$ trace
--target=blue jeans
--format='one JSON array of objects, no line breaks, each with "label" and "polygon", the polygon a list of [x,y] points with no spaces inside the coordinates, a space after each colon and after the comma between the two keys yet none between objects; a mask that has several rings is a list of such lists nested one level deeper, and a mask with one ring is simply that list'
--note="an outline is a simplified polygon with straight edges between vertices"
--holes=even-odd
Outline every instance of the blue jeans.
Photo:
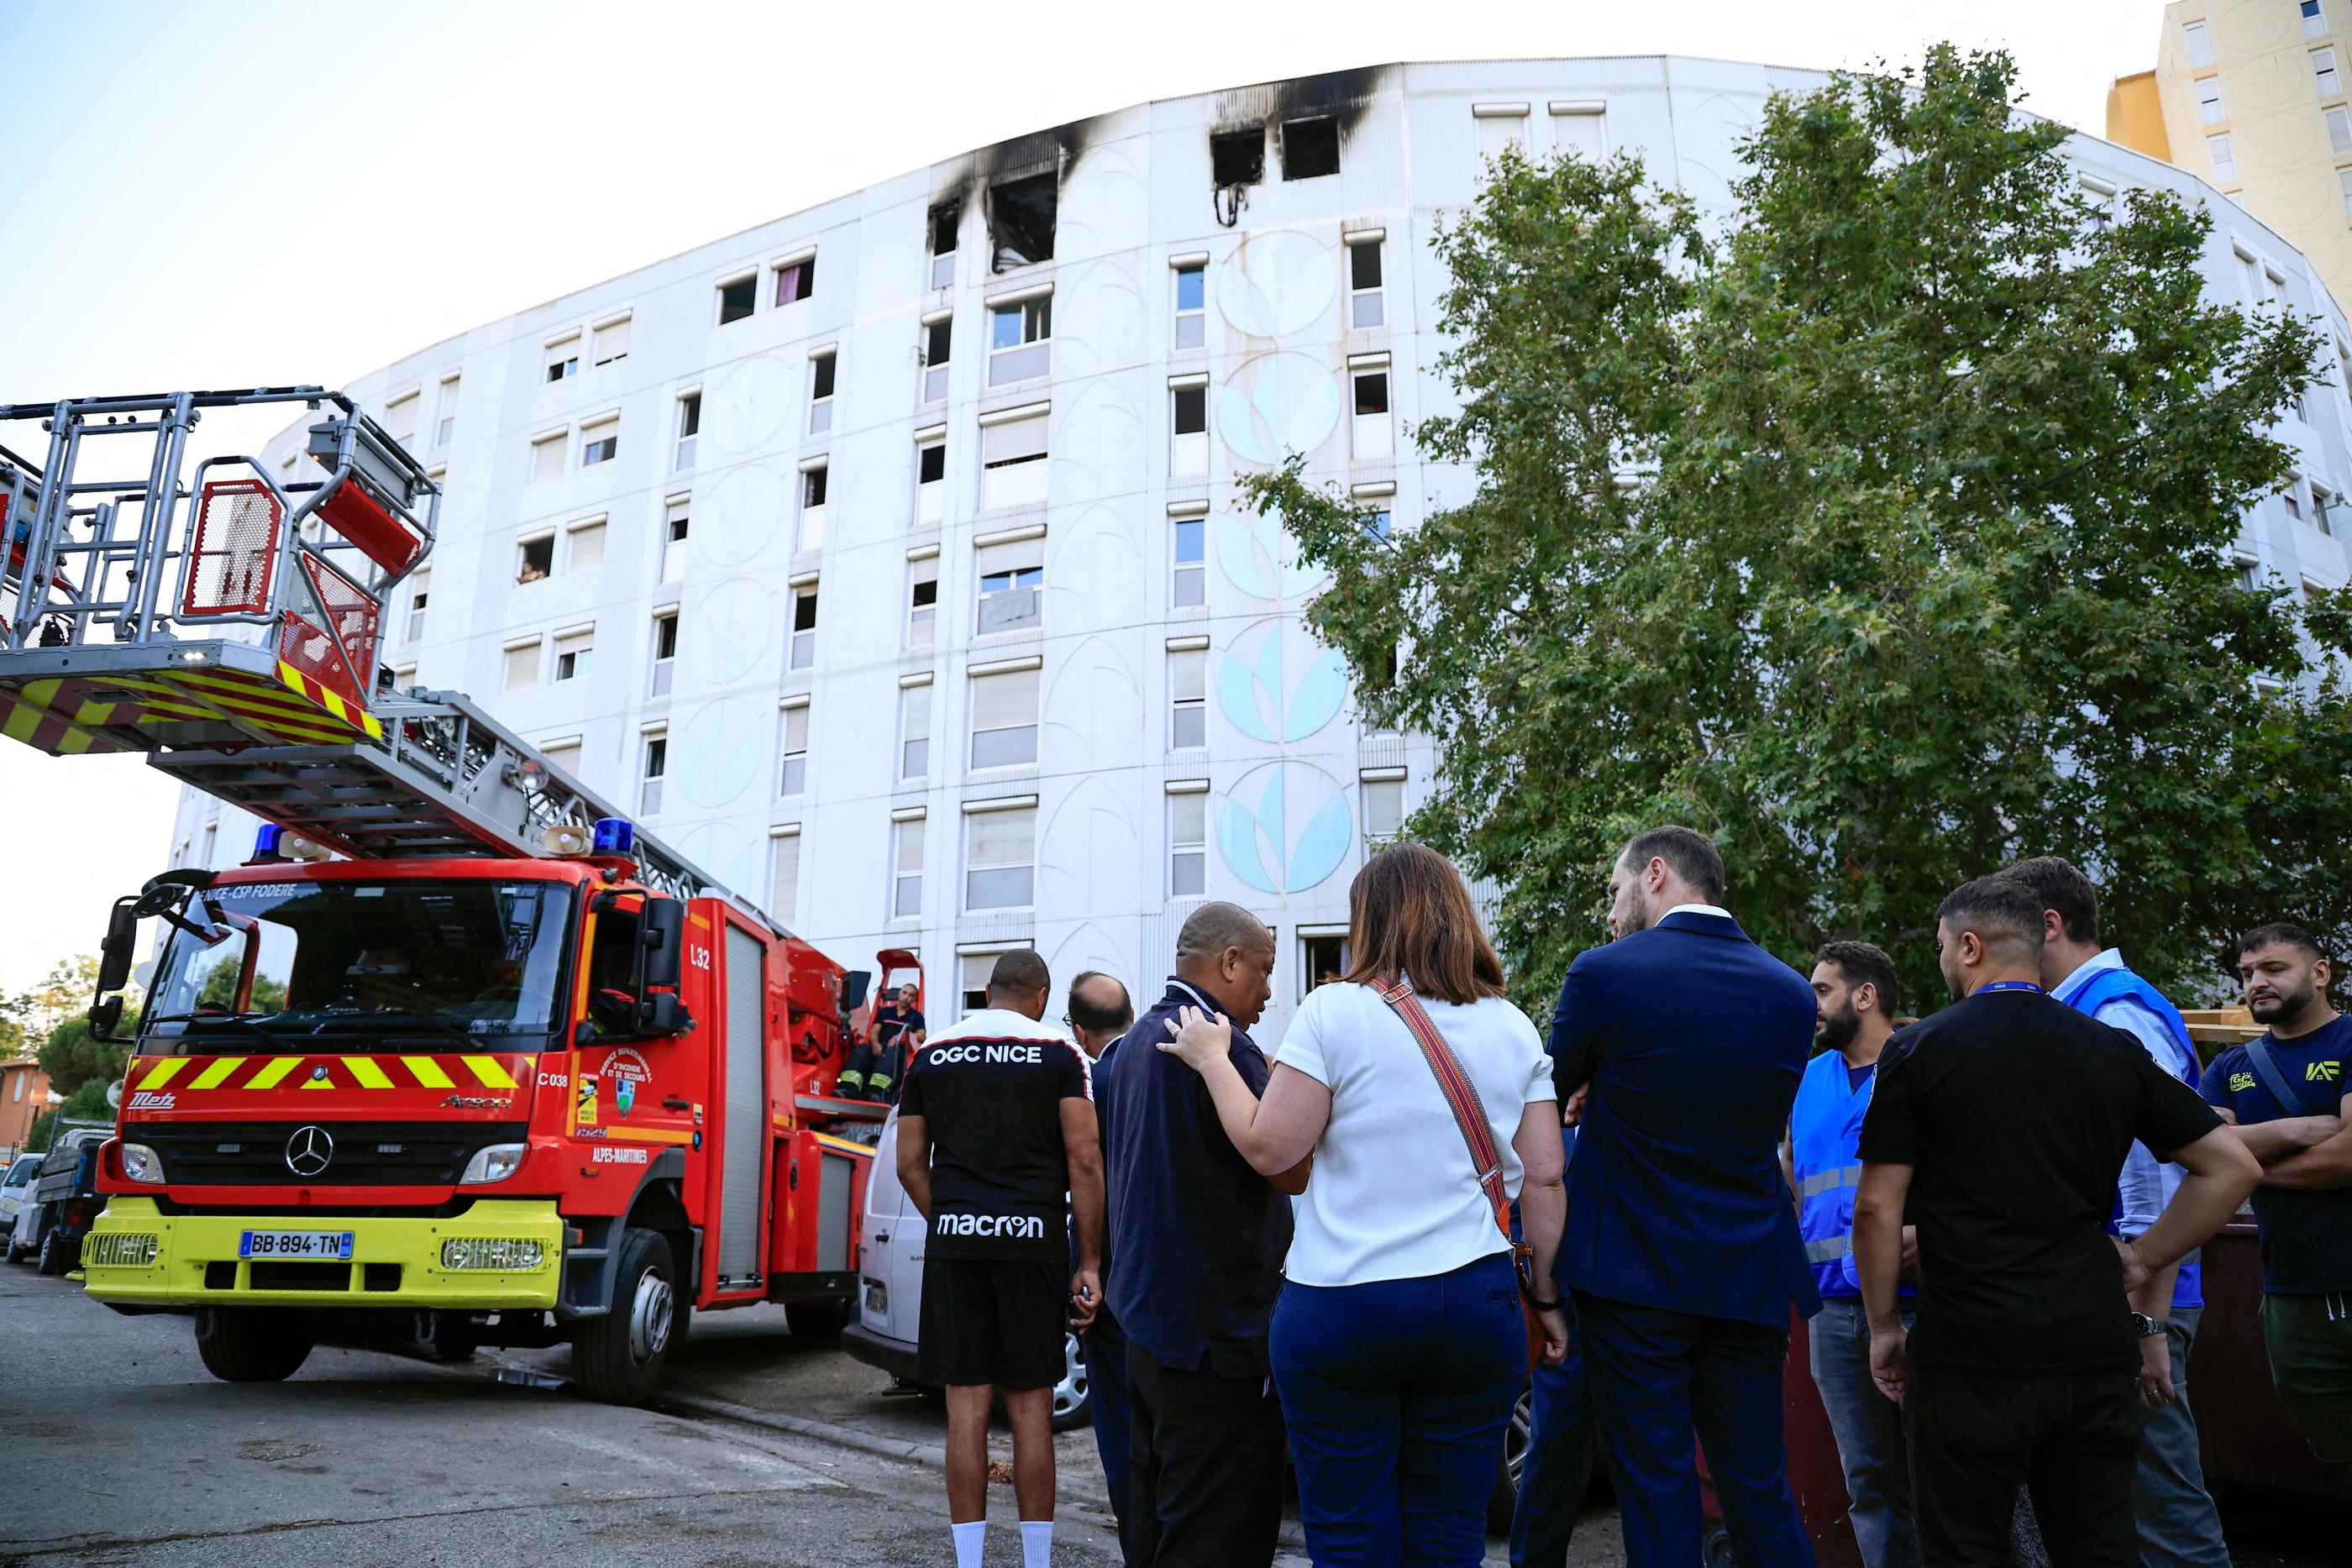
[{"label": "blue jeans", "polygon": [[1694,1439],[1703,1448],[1733,1547],[1746,1568],[1814,1568],[1816,1559],[1791,1494],[1787,1473],[1782,1394],[1788,1329],[1623,1302],[1580,1290],[1574,1292],[1579,1329],[1620,1508],[1628,1568],[1685,1568],[1703,1560],[1703,1530]]},{"label": "blue jeans", "polygon": [[1512,1521],[1509,1559],[1512,1568],[1562,1568],[1590,1478],[1593,1445],[1592,1404],[1571,1303],[1568,1310],[1571,1346],[1559,1367],[1536,1366],[1531,1376],[1531,1420],[1527,1452]]},{"label": "blue jeans", "polygon": [[1131,1561],[1129,1544],[1133,1522],[1129,1500],[1131,1393],[1128,1385],[1126,1364],[1128,1341],[1104,1309],[1085,1336],[1088,1382],[1088,1410],[1109,1499],[1118,1521],[1123,1561]]},{"label": "blue jeans", "polygon": [[1809,1322],[1811,1369],[1837,1444],[1850,1501],[1849,1519],[1865,1568],[1919,1568],[1920,1550],[1913,1515],[1908,1463],[1899,1407],[1879,1392],[1871,1377],[1868,1320],[1858,1297],[1825,1297],[1822,1312]]},{"label": "blue jeans", "polygon": [[1415,1568],[1473,1568],[1483,1560],[1485,1515],[1507,1423],[1525,1375],[1526,1336],[1516,1281],[1507,1255],[1496,1254],[1442,1275],[1334,1287],[1286,1284],[1274,1312],[1270,1345],[1273,1373],[1288,1425],[1307,1549],[1318,1568],[1413,1564]]}]

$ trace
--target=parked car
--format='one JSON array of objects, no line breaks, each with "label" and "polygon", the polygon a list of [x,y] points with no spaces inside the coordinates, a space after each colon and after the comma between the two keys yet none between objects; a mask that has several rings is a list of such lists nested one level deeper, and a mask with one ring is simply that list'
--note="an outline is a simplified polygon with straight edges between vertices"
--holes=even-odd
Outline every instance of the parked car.
[{"label": "parked car", "polygon": [[[895,1110],[883,1126],[868,1183],[860,1259],[860,1320],[842,1331],[842,1345],[855,1357],[911,1385],[920,1385],[916,1375],[926,1223],[907,1197],[896,1171],[898,1121]],[[1524,1465],[1529,1427],[1529,1399],[1524,1393],[1513,1413],[1497,1466],[1496,1487],[1488,1507],[1488,1525],[1496,1533],[1507,1531]],[[1076,1333],[1065,1337],[1065,1374],[1054,1389],[1052,1424],[1055,1431],[1072,1430],[1090,1421],[1084,1341]]]},{"label": "parked car", "polygon": [[100,1146],[112,1134],[110,1126],[70,1129],[61,1133],[39,1166],[26,1206],[34,1211],[36,1229],[29,1238],[21,1215],[16,1238],[18,1244],[37,1247],[39,1272],[47,1275],[65,1275],[79,1265],[82,1239],[106,1204],[95,1186]]},{"label": "parked car", "polygon": [[9,1262],[19,1262],[27,1253],[16,1245],[15,1236],[19,1211],[26,1207],[30,1197],[34,1179],[45,1155],[37,1151],[16,1155],[0,1173],[0,1251]]}]

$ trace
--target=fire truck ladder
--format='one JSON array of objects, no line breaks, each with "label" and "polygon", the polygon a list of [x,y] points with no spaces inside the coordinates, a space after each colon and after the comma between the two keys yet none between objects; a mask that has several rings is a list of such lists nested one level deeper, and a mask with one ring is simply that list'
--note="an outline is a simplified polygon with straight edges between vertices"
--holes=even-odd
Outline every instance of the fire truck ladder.
[{"label": "fire truck ladder", "polygon": [[[49,441],[41,465],[0,449],[0,734],[54,755],[138,751],[161,771],[314,842],[357,858],[477,856],[520,858],[587,852],[598,819],[624,817],[457,693],[394,689],[376,662],[388,593],[426,559],[434,543],[441,490],[411,455],[345,395],[311,385],[0,404],[0,422],[42,419]],[[294,403],[322,413],[306,446],[323,479],[283,486],[249,455],[208,457],[181,484],[190,434],[206,409]],[[633,851],[645,883],[674,896],[731,895],[720,883],[649,835],[636,832]],[[143,437],[145,465],[117,478],[85,476],[128,444],[135,460]]]}]

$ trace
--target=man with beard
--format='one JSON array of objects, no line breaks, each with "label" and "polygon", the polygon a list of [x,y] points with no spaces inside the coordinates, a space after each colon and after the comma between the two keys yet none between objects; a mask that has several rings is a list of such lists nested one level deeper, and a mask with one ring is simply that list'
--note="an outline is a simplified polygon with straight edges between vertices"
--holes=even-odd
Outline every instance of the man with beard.
[{"label": "man with beard", "polygon": [[2262,1322],[2273,1380],[2292,1418],[2321,1460],[2352,1462],[2352,1130],[2351,1019],[2336,1011],[2326,996],[2331,967],[2308,930],[2277,923],[2251,930],[2240,941],[2239,966],[2246,1005],[2269,1032],[2252,1044],[2221,1051],[2204,1075],[2200,1091],[2265,1168],[2252,1198],[2265,1261]]},{"label": "man with beard", "polygon": [[[1915,1568],[1919,1560],[1899,1407],[1872,1383],[1867,1326],[1850,1262],[1853,1197],[1861,1172],[1858,1147],[1880,1058],[1893,1031],[1898,999],[1896,975],[1889,956],[1874,944],[1835,940],[1819,949],[1811,979],[1819,1011],[1816,1037],[1824,1049],[1808,1064],[1792,1107],[1783,1160],[1823,1309],[1809,1325],[1811,1373],[1836,1439],[1850,1500],[1850,1520],[1865,1568]],[[1906,1260],[1914,1247],[1912,1229],[1905,1228]]]},{"label": "man with beard", "polygon": [[1658,826],[1633,836],[1610,874],[1612,943],[1582,951],[1571,964],[1556,1006],[1549,1043],[1557,1082],[1580,1128],[1567,1179],[1568,1219],[1554,1274],[1574,1294],[1574,1317],[1618,1498],[1628,1568],[1681,1568],[1703,1556],[1695,1447],[1701,1442],[1736,1553],[1752,1568],[1810,1568],[1815,1560],[1788,1484],[1782,1389],[1791,1310],[1809,1317],[1820,1304],[1777,1155],[1813,1034],[1817,1003],[1802,977],[1756,945],[1725,907],[1725,863],[1715,841],[1685,826]]},{"label": "man with beard", "polygon": [[[2047,996],[2040,984],[2044,929],[2042,900],[2017,880],[1991,875],[1958,888],[1937,911],[1939,964],[1955,1005],[1896,1033],[1882,1062],[1863,1131],[1853,1242],[1872,1339],[1873,1375],[1883,1393],[1904,1406],[1922,1560],[1931,1568],[2005,1562],[2020,1483],[2027,1488],[2053,1562],[2121,1568],[2140,1561],[2131,1500],[2142,1415],[2137,1385],[2141,1362],[2126,1293],[2216,1233],[2258,1181],[2262,1171],[2234,1134],[2132,1038]],[[2110,1239],[2106,1228],[2124,1161],[2134,1140],[2189,1173],[2153,1223],[2135,1240]],[[1906,1219],[1917,1228],[1916,1333],[1902,1323],[1897,1295]]]}]

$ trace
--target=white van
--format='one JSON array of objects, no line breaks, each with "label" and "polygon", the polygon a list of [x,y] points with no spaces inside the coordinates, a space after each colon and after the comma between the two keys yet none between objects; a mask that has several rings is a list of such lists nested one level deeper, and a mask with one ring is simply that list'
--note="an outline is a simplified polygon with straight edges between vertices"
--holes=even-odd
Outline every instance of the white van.
[{"label": "white van", "polygon": [[19,1210],[28,1206],[35,1177],[45,1156],[42,1153],[21,1153],[10,1160],[0,1178],[0,1250],[10,1263],[19,1261],[30,1252],[29,1244],[20,1249],[16,1238]]}]

